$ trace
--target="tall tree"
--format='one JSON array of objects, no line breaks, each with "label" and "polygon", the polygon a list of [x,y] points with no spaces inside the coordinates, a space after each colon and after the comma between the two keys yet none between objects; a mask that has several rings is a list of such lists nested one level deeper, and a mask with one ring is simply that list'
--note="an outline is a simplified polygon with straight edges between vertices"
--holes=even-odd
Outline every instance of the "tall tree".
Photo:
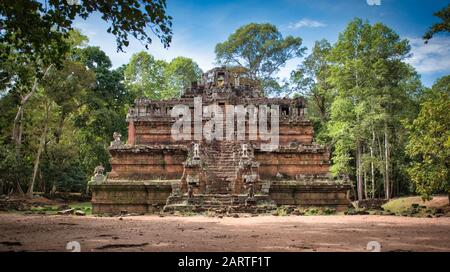
[{"label": "tall tree", "polygon": [[41,156],[45,149],[50,128],[50,116],[52,111],[57,120],[54,131],[55,146],[60,143],[63,127],[68,116],[81,106],[81,98],[87,90],[95,87],[95,75],[92,71],[88,71],[85,66],[79,63],[75,63],[70,61],[66,61],[62,69],[53,68],[49,71],[48,75],[41,84],[44,108],[44,116],[42,119],[43,126],[35,158],[32,177],[28,187],[27,195],[31,197],[33,196],[36,178],[41,162]]},{"label": "tall tree", "polygon": [[191,58],[179,57],[175,58],[169,63],[163,60],[159,60],[155,58],[147,52],[142,51],[133,55],[130,61],[127,65],[124,71],[125,83],[127,87],[135,97],[146,97],[154,99],[164,99],[176,97],[180,95],[184,88],[189,86],[192,82],[200,79],[202,72],[198,65]]},{"label": "tall tree", "polygon": [[301,57],[306,49],[302,44],[302,39],[299,37],[288,36],[284,38],[275,25],[266,23],[262,24],[251,23],[238,28],[235,32],[231,34],[225,42],[217,44],[215,48],[216,58],[218,63],[228,65],[236,65],[248,68],[250,76],[254,79],[258,79],[262,80],[263,86],[269,86],[274,83],[274,75],[289,60],[296,57]]},{"label": "tall tree", "polygon": [[349,175],[350,164],[354,162],[358,199],[362,199],[364,195],[364,177],[366,169],[365,162],[367,146],[374,148],[374,131],[378,144],[378,157],[384,161],[383,166],[380,170],[383,176],[384,197],[390,198],[392,194],[392,188],[391,175],[393,171],[392,151],[396,150],[399,129],[402,116],[413,102],[412,98],[419,87],[410,82],[417,82],[417,76],[413,69],[403,61],[409,54],[410,47],[407,40],[403,40],[391,29],[380,23],[372,25],[359,19],[354,19],[340,35],[330,54],[330,60],[333,64],[330,70],[329,82],[333,85],[336,95],[331,107],[331,117],[328,125],[329,133],[333,143],[337,146],[333,153],[333,170],[337,173]]},{"label": "tall tree", "polygon": [[298,68],[291,72],[290,83],[293,91],[295,91],[304,96],[308,99],[308,116],[313,121],[316,134],[316,139],[323,141],[328,144],[324,138],[327,136],[322,126],[329,120],[330,108],[333,97],[333,90],[331,85],[328,80],[330,73],[330,67],[329,54],[332,48],[329,42],[325,40],[316,41],[309,56],[305,58],[305,59]]},{"label": "tall tree", "polygon": [[167,64],[165,61],[156,59],[151,55],[143,51],[140,52],[135,54],[134,53],[124,72],[125,80],[125,84],[136,97],[146,97],[154,99],[160,99],[164,98],[167,88],[165,75],[165,71]]},{"label": "tall tree", "polygon": [[183,57],[176,57],[166,66],[165,71],[166,76],[168,83],[168,92],[175,96],[179,96],[184,88],[189,87],[191,83],[200,80],[202,73],[202,71],[196,62],[189,58]]},{"label": "tall tree", "polygon": [[[166,14],[166,0],[128,0],[120,1],[98,0],[86,0],[69,3],[65,0],[40,1],[36,0],[6,0],[0,2],[0,84],[14,91],[21,91],[17,104],[17,114],[13,121],[12,136],[16,146],[16,156],[20,158],[21,136],[21,131],[24,107],[35,93],[38,85],[55,64],[60,69],[72,48],[68,40],[73,29],[73,22],[77,16],[86,19],[94,12],[100,12],[101,18],[110,24],[107,31],[116,36],[117,50],[122,51],[129,43],[128,37],[131,35],[145,44],[146,48],[152,41],[150,31],[159,38],[165,47],[169,46],[172,38],[171,22],[172,18]],[[25,73],[29,77],[23,77]]]},{"label": "tall tree", "polygon": [[82,98],[86,95],[85,93],[90,89],[94,89],[96,84],[95,75],[94,71],[87,70],[85,66],[80,63],[70,61],[66,61],[62,69],[58,70],[54,68],[50,71],[49,75],[42,84],[44,88],[46,95],[60,107],[58,108],[59,114],[59,119],[57,129],[55,132],[55,140],[58,145],[62,134],[63,127],[67,118],[82,105]]},{"label": "tall tree", "polygon": [[424,100],[421,104],[419,114],[415,120],[408,125],[410,142],[408,144],[406,150],[408,154],[416,160],[411,165],[408,169],[408,172],[416,188],[416,191],[425,199],[430,199],[431,194],[437,192],[447,192],[450,206],[450,116],[448,113],[450,106],[450,76],[446,76],[434,84],[430,92],[426,94]]},{"label": "tall tree", "polygon": [[80,164],[83,169],[84,180],[87,180],[95,167],[101,163],[109,170],[109,155],[107,149],[111,139],[113,132],[119,132],[123,135],[126,135],[127,124],[125,119],[128,107],[133,101],[135,97],[125,86],[124,79],[124,67],[120,67],[116,69],[112,69],[111,61],[105,53],[97,47],[88,46],[75,52],[72,58],[79,61],[91,71],[95,73],[95,87],[89,89],[80,97],[81,105],[78,109],[72,116],[74,131],[75,141],[78,147],[78,156],[80,159]]}]

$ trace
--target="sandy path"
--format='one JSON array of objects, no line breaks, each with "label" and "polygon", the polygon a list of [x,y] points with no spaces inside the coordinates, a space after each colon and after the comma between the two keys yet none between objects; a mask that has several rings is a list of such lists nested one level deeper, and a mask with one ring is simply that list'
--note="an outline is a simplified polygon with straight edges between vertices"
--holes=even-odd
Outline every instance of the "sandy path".
[{"label": "sandy path", "polygon": [[0,217],[0,251],[66,251],[66,242],[75,241],[80,243],[82,251],[367,251],[366,246],[369,241],[376,241],[380,243],[383,251],[450,251],[450,218],[416,218],[389,216],[289,216],[285,217],[265,216],[238,218],[219,218],[199,216],[187,217],[175,217],[143,216],[116,218],[118,217],[93,217],[22,215],[2,213]]}]

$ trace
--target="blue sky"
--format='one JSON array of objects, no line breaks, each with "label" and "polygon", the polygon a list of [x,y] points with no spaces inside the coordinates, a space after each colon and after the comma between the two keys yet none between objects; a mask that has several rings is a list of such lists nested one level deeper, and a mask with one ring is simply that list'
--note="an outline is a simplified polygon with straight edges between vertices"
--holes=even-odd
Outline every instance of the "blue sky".
[{"label": "blue sky", "polygon": [[[413,56],[408,60],[417,70],[421,75],[423,83],[427,86],[431,86],[434,81],[441,76],[450,74],[450,34],[441,34],[432,39],[426,46],[421,39],[429,26],[438,21],[432,14],[449,4],[449,0],[311,0],[297,0],[265,1],[261,0],[237,1],[208,1],[168,0],[168,12],[173,18],[173,41],[170,48],[164,49],[156,38],[148,51],[157,58],[169,61],[175,57],[180,56],[190,57],[196,61],[204,71],[215,66],[214,48],[217,43],[222,42],[239,27],[245,24],[253,22],[261,23],[268,22],[276,25],[283,35],[292,35],[301,37],[305,46],[311,48],[314,42],[324,38],[333,43],[337,40],[338,34],[344,30],[348,22],[356,17],[367,19],[370,23],[381,22],[393,29],[402,37],[410,40]],[[100,19],[98,15],[94,15],[87,20],[77,19],[74,25],[89,37],[91,45],[98,46],[108,54],[115,68],[128,62],[132,54],[146,49],[137,40],[132,40],[125,53],[117,53],[114,37],[106,32],[107,24]],[[302,58],[289,61],[283,69],[277,75],[281,78],[288,77],[290,72],[301,62]],[[369,5],[368,2],[377,2],[381,5]]]}]

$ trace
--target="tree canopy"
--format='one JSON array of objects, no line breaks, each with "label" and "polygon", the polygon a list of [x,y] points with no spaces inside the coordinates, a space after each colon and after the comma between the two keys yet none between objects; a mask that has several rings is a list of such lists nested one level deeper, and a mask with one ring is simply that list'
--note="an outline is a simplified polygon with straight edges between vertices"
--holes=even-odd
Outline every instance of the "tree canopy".
[{"label": "tree canopy", "polygon": [[191,82],[199,80],[201,76],[202,72],[198,65],[191,59],[183,57],[179,57],[175,58],[169,63],[163,60],[156,60],[153,56],[146,52],[142,51],[133,55],[124,72],[126,84],[136,97],[146,97],[154,99],[165,99],[179,96],[184,88],[189,86]]},{"label": "tree canopy", "polygon": [[407,170],[416,188],[417,192],[425,199],[429,199],[432,194],[438,192],[448,192],[450,201],[450,115],[448,114],[450,107],[450,75],[442,78],[434,84],[431,91],[425,95],[424,101],[420,104],[420,111],[416,119],[408,125],[409,133],[409,142],[406,148],[406,153],[415,159]]},{"label": "tree canopy", "polygon": [[252,79],[258,79],[263,80],[263,84],[270,86],[274,84],[273,76],[289,60],[296,57],[301,57],[307,48],[302,47],[302,38],[290,36],[283,37],[276,26],[267,23],[261,24],[252,23],[238,28],[235,32],[231,34],[225,42],[216,45],[215,50],[217,62],[220,64],[241,66],[249,69],[249,73]]},{"label": "tree canopy", "polygon": [[291,85],[295,91],[307,97],[309,106],[309,115],[314,124],[318,141],[329,146],[332,152],[332,171],[334,175],[357,181],[355,193],[359,199],[377,195],[389,198],[393,192],[408,183],[405,171],[408,160],[404,150],[406,129],[402,124],[402,120],[415,117],[417,109],[416,97],[423,90],[415,70],[404,61],[409,55],[410,47],[408,41],[399,37],[392,29],[380,23],[372,24],[357,18],[348,24],[346,28],[340,35],[334,46],[323,40],[315,43],[311,53],[291,75]]},{"label": "tree canopy", "polygon": [[450,32],[450,5],[449,3],[446,7],[439,11],[433,14],[441,20],[441,22],[432,25],[428,31],[424,34],[423,39],[424,39],[426,43],[436,34],[442,32]]},{"label": "tree canopy", "polygon": [[12,51],[18,52],[21,57],[31,56],[39,58],[46,63],[57,62],[68,49],[64,40],[73,28],[73,23],[76,17],[87,19],[93,12],[99,12],[102,19],[110,24],[107,31],[116,37],[117,49],[121,52],[129,43],[129,35],[144,43],[146,47],[152,42],[150,32],[159,38],[165,47],[169,46],[172,38],[172,19],[166,12],[166,0],[140,0],[109,1],[105,0],[85,0],[70,4],[65,0],[52,0],[43,2],[35,0],[5,0],[0,2],[0,42],[2,46],[2,60]]}]

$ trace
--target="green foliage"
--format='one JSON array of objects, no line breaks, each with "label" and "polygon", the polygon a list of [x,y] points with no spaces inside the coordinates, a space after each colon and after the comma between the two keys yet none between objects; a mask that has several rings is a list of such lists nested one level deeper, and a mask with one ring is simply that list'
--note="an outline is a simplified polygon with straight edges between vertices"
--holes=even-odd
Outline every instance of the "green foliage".
[{"label": "green foliage", "polygon": [[408,173],[416,188],[416,191],[425,199],[430,199],[431,194],[437,192],[445,192],[450,193],[450,115],[448,114],[450,106],[449,83],[449,76],[443,78],[434,85],[430,93],[426,96],[425,101],[421,103],[419,114],[415,120],[408,125],[409,135],[409,142],[406,148],[406,152],[415,160],[408,169]]},{"label": "green foliage", "polygon": [[0,142],[0,193],[11,193],[16,187],[16,182],[22,186],[26,186],[28,180],[31,175],[31,162],[29,158],[25,157],[17,157],[13,146],[4,144],[5,143]]},{"label": "green foliage", "polygon": [[152,42],[148,29],[161,40],[165,47],[169,47],[172,36],[172,18],[166,14],[166,0],[160,0],[153,1],[147,0],[140,1],[132,0],[117,1],[99,0],[84,0],[72,5],[67,4],[67,0],[54,0],[45,2],[34,0],[5,0],[0,2],[0,25],[2,25],[2,31],[0,35],[0,43],[4,45],[1,53],[2,61],[6,54],[12,51],[18,51],[21,56],[42,59],[44,63],[57,63],[70,50],[63,40],[68,37],[69,31],[73,30],[73,23],[76,17],[87,19],[92,13],[97,12],[101,13],[101,18],[110,24],[107,31],[115,35],[118,50],[123,51],[123,47],[129,44],[128,36],[130,35],[143,42],[146,47]]},{"label": "green foliage", "polygon": [[[19,185],[26,188],[31,179],[33,166],[43,137],[45,141],[37,170],[35,185],[36,189],[47,193],[53,189],[64,192],[85,192],[87,182],[92,175],[93,169],[101,163],[105,166],[106,170],[110,170],[108,146],[115,131],[127,136],[127,124],[125,119],[128,108],[138,96],[145,95],[157,99],[179,96],[181,90],[191,82],[199,79],[202,72],[196,63],[187,58],[179,57],[168,63],[158,60],[147,54],[142,52],[134,56],[128,65],[113,69],[109,58],[100,48],[87,45],[87,38],[77,31],[71,31],[65,41],[70,49],[61,62],[61,67],[51,66],[45,78],[39,78],[33,69],[24,69],[20,66],[1,66],[11,69],[11,73],[23,73],[23,81],[10,87],[0,98],[2,109],[0,113],[1,140],[0,163],[0,187],[1,192],[9,193]],[[23,120],[19,123],[23,130],[20,152],[10,141],[12,123],[23,96],[29,93],[33,83],[37,83],[36,91],[24,107]],[[133,81],[125,80],[124,75],[128,76],[132,75]]]},{"label": "green foliage", "polygon": [[289,60],[295,57],[301,57],[306,49],[302,44],[302,39],[298,37],[288,36],[284,38],[275,26],[271,24],[260,24],[252,23],[241,27],[231,34],[225,42],[217,44],[215,48],[217,63],[234,66],[235,65],[245,67],[249,69],[249,74],[252,79],[259,79],[263,81],[263,87],[266,86],[266,89],[273,89],[274,80],[273,79],[274,74]]},{"label": "green foliage", "polygon": [[126,67],[124,72],[125,76],[125,84],[131,91],[135,97],[145,97],[153,99],[166,99],[179,96],[184,88],[189,86],[191,82],[199,80],[202,73],[202,71],[194,61],[188,58],[180,57],[175,58],[169,63],[162,60],[158,60],[146,52],[142,51],[133,55],[129,63]]},{"label": "green foliage", "polygon": [[[4,141],[0,163],[1,168],[11,170],[1,176],[2,192],[10,192],[17,181],[24,187],[31,178],[31,169],[35,160],[41,136],[45,136],[45,142],[38,170],[36,184],[37,190],[48,192],[54,187],[60,191],[74,191],[83,192],[95,166],[102,163],[109,168],[109,155],[106,148],[109,144],[113,132],[118,131],[126,136],[126,125],[125,116],[128,105],[132,103],[133,97],[129,95],[123,83],[123,67],[112,71],[110,59],[97,47],[86,46],[86,38],[78,32],[73,32],[68,42],[71,46],[71,51],[62,62],[61,68],[51,67],[43,80],[39,80],[37,91],[27,104],[24,111],[22,145],[20,152],[13,145],[9,145],[11,126],[22,93],[27,93],[29,86],[16,85],[7,92],[5,96],[0,99],[0,103],[5,110],[0,113],[0,125],[2,129],[0,140]],[[48,129],[43,130],[45,123]]]},{"label": "green foliage", "polygon": [[332,87],[327,81],[330,71],[330,61],[327,59],[331,49],[329,42],[325,40],[320,41],[316,41],[311,53],[302,63],[297,69],[291,72],[291,77],[290,81],[293,91],[306,97],[308,104],[308,111],[310,119],[313,123],[316,134],[316,139],[320,142],[327,142],[328,140],[323,126],[329,119],[331,103],[333,98],[333,92]]},{"label": "green foliage", "polygon": [[134,53],[124,72],[126,85],[136,97],[146,97],[154,99],[160,99],[164,98],[166,89],[165,74],[164,72],[167,65],[165,61],[156,59],[151,55],[143,51],[140,52],[135,54]]},{"label": "green foliage", "polygon": [[190,87],[190,83],[200,80],[201,76],[203,72],[202,71],[196,62],[189,58],[183,57],[177,57],[172,60],[166,67],[165,72],[165,77],[168,82],[167,84],[168,92],[176,96],[179,95],[180,91],[187,87]]},{"label": "green foliage", "polygon": [[450,32],[450,4],[449,4],[441,10],[433,14],[441,20],[441,22],[432,25],[428,31],[424,34],[423,39],[424,39],[426,43],[436,34],[440,32]]},{"label": "green foliage", "polygon": [[101,163],[109,170],[110,168],[107,148],[112,138],[112,134],[117,131],[126,136],[127,124],[125,118],[128,106],[133,102],[135,96],[131,95],[123,83],[124,77],[124,67],[113,70],[111,68],[111,62],[108,56],[97,47],[88,47],[77,50],[73,57],[74,59],[78,59],[85,65],[95,73],[95,86],[91,88],[83,95],[79,97],[80,101],[80,105],[72,116],[74,130],[76,131],[73,141],[77,143],[80,161],[81,166],[85,175],[85,180],[88,180],[94,168]]},{"label": "green foliage", "polygon": [[[410,47],[407,40],[401,38],[391,29],[381,23],[371,24],[357,18],[349,23],[334,45],[330,45],[326,40],[316,42],[311,53],[291,75],[290,84],[295,92],[306,97],[308,101],[308,114],[314,125],[317,140],[331,148],[332,160],[332,171],[334,175],[358,180],[360,185],[365,176],[366,188],[373,177],[373,194],[385,187],[391,187],[393,183],[388,184],[390,179],[395,179],[397,191],[401,188],[408,190],[408,178],[406,174],[406,166],[409,162],[403,150],[408,140],[403,121],[413,119],[416,113],[418,100],[423,89],[417,74],[404,60],[409,55]],[[379,179],[386,183],[380,186]],[[366,191],[372,191],[371,187]]]},{"label": "green foliage", "polygon": [[49,145],[47,148],[43,158],[41,167],[42,179],[45,184],[42,189],[45,191],[51,190],[54,185],[60,192],[81,192],[85,191],[87,182],[85,173],[80,162],[80,159],[78,155],[77,148],[74,143],[63,143],[58,145]]}]

